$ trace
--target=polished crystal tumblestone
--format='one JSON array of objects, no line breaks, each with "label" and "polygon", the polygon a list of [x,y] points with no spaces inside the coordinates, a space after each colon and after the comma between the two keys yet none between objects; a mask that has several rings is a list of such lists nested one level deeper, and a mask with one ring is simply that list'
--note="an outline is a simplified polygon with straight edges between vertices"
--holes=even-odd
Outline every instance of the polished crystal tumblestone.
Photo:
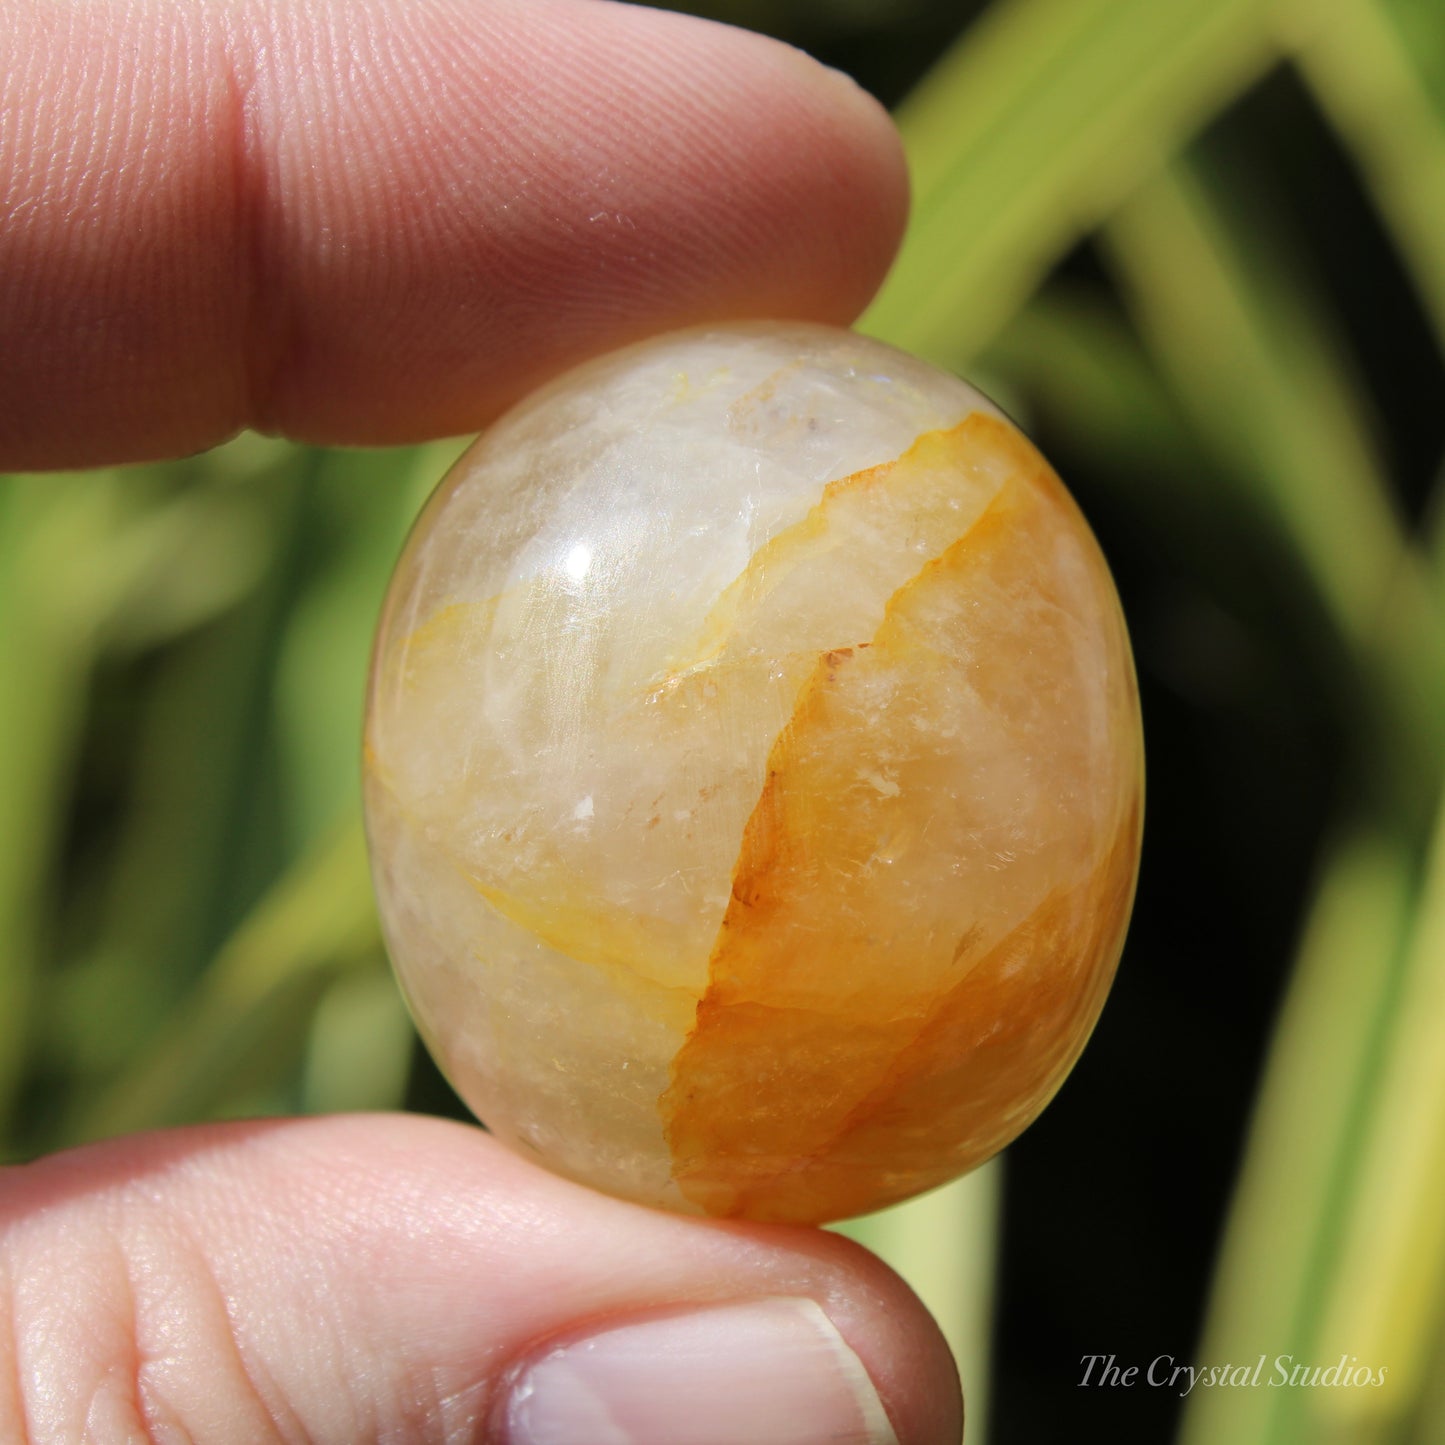
[{"label": "polished crystal tumblestone", "polygon": [[1084,521],[1045,460],[990,403],[958,379],[843,329],[753,322],[671,334],[583,365],[514,408],[461,459],[422,513],[392,582],[375,655],[366,740],[367,825],[387,942],[422,1033],[461,1096],[497,1135],[568,1176],[634,1200],[707,1214],[816,1222],[868,1211],[946,1181],[996,1153],[1041,1111],[1079,1054],[1104,1002],[1122,942],[1136,874],[1141,818],[1141,735],[1129,646],[1108,570]]}]

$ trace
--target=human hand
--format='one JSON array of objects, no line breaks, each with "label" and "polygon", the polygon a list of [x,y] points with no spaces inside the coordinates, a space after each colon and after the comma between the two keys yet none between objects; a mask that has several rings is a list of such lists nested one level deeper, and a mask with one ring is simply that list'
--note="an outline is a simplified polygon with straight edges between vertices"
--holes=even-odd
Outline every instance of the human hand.
[{"label": "human hand", "polygon": [[[0,467],[72,466],[178,454],[210,445],[246,424],[316,442],[393,443],[477,427],[537,381],[587,355],[672,326],[724,316],[771,315],[846,322],[866,301],[896,246],[906,192],[894,135],[872,102],[792,51],[746,34],[667,14],[575,0],[326,0],[205,6],[197,0],[6,0],[0,60]],[[357,1117],[219,1126],[113,1141],[0,1174],[0,1438],[30,1441],[487,1440],[541,1444],[790,1445],[813,1440],[955,1442],[960,1411],[952,1365],[938,1332],[900,1281],[849,1242],[818,1231],[673,1218],[599,1196],[537,1170],[472,1129],[417,1117]]]}]

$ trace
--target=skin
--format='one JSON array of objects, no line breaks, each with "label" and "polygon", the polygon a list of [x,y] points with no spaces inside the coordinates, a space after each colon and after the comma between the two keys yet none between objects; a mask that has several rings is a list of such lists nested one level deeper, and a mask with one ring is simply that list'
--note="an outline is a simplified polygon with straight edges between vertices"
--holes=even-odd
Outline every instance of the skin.
[{"label": "skin", "polygon": [[[883,113],[848,82],[777,43],[689,18],[583,0],[3,0],[0,36],[0,469],[71,467],[186,454],[250,426],[314,442],[391,444],[479,427],[536,382],[589,355],[669,326],[765,314],[846,323],[868,300],[895,250],[907,203],[899,143]],[[0,1172],[0,1439],[26,1441],[257,1440],[483,1439],[508,1369],[545,1341],[640,1313],[785,1293],[816,1299],[864,1361],[903,1445],[957,1441],[961,1412],[953,1366],[935,1326],[898,1278],[850,1242],[811,1230],[675,1219],[595,1195],[513,1158],[476,1130],[422,1118],[381,1116],[227,1125],[113,1141]]]}]

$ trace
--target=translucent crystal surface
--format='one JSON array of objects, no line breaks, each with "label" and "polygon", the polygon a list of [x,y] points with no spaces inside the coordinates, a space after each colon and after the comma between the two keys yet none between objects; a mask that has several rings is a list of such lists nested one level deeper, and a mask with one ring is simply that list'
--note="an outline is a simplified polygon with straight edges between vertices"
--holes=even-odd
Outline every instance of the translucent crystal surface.
[{"label": "translucent crystal surface", "polygon": [[710,1214],[816,1222],[878,1208],[971,1169],[1023,1130],[1056,1090],[1094,1026],[1120,950],[1137,868],[1142,748],[1129,647],[1108,571],[1078,510],[1029,441],[960,380],[845,330],[763,323],[678,332],[573,371],[508,414],[457,464],[421,517],[392,583],[375,655],[366,744],[367,820],[387,942],[421,1029],[458,1091],[497,1134],[570,1176],[636,1200]]}]

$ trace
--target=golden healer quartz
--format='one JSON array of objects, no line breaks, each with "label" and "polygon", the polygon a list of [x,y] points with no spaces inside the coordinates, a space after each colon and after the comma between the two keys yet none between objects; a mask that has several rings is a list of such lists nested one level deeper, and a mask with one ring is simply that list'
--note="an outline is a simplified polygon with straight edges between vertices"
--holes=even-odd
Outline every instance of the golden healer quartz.
[{"label": "golden healer quartz", "polygon": [[367,825],[387,942],[422,1034],[461,1095],[498,1136],[572,1178],[641,1202],[720,1216],[818,1223],[879,1208],[957,1176],[1001,1149],[1038,1114],[1074,1063],[1098,1015],[1120,951],[1136,875],[1141,819],[1141,734],[1129,645],[1109,573],[1085,522],[1045,460],[995,407],[960,380],[847,330],[755,322],[665,335],[583,366],[514,408],[461,459],[422,513],[389,590],[374,661],[366,740]]}]

